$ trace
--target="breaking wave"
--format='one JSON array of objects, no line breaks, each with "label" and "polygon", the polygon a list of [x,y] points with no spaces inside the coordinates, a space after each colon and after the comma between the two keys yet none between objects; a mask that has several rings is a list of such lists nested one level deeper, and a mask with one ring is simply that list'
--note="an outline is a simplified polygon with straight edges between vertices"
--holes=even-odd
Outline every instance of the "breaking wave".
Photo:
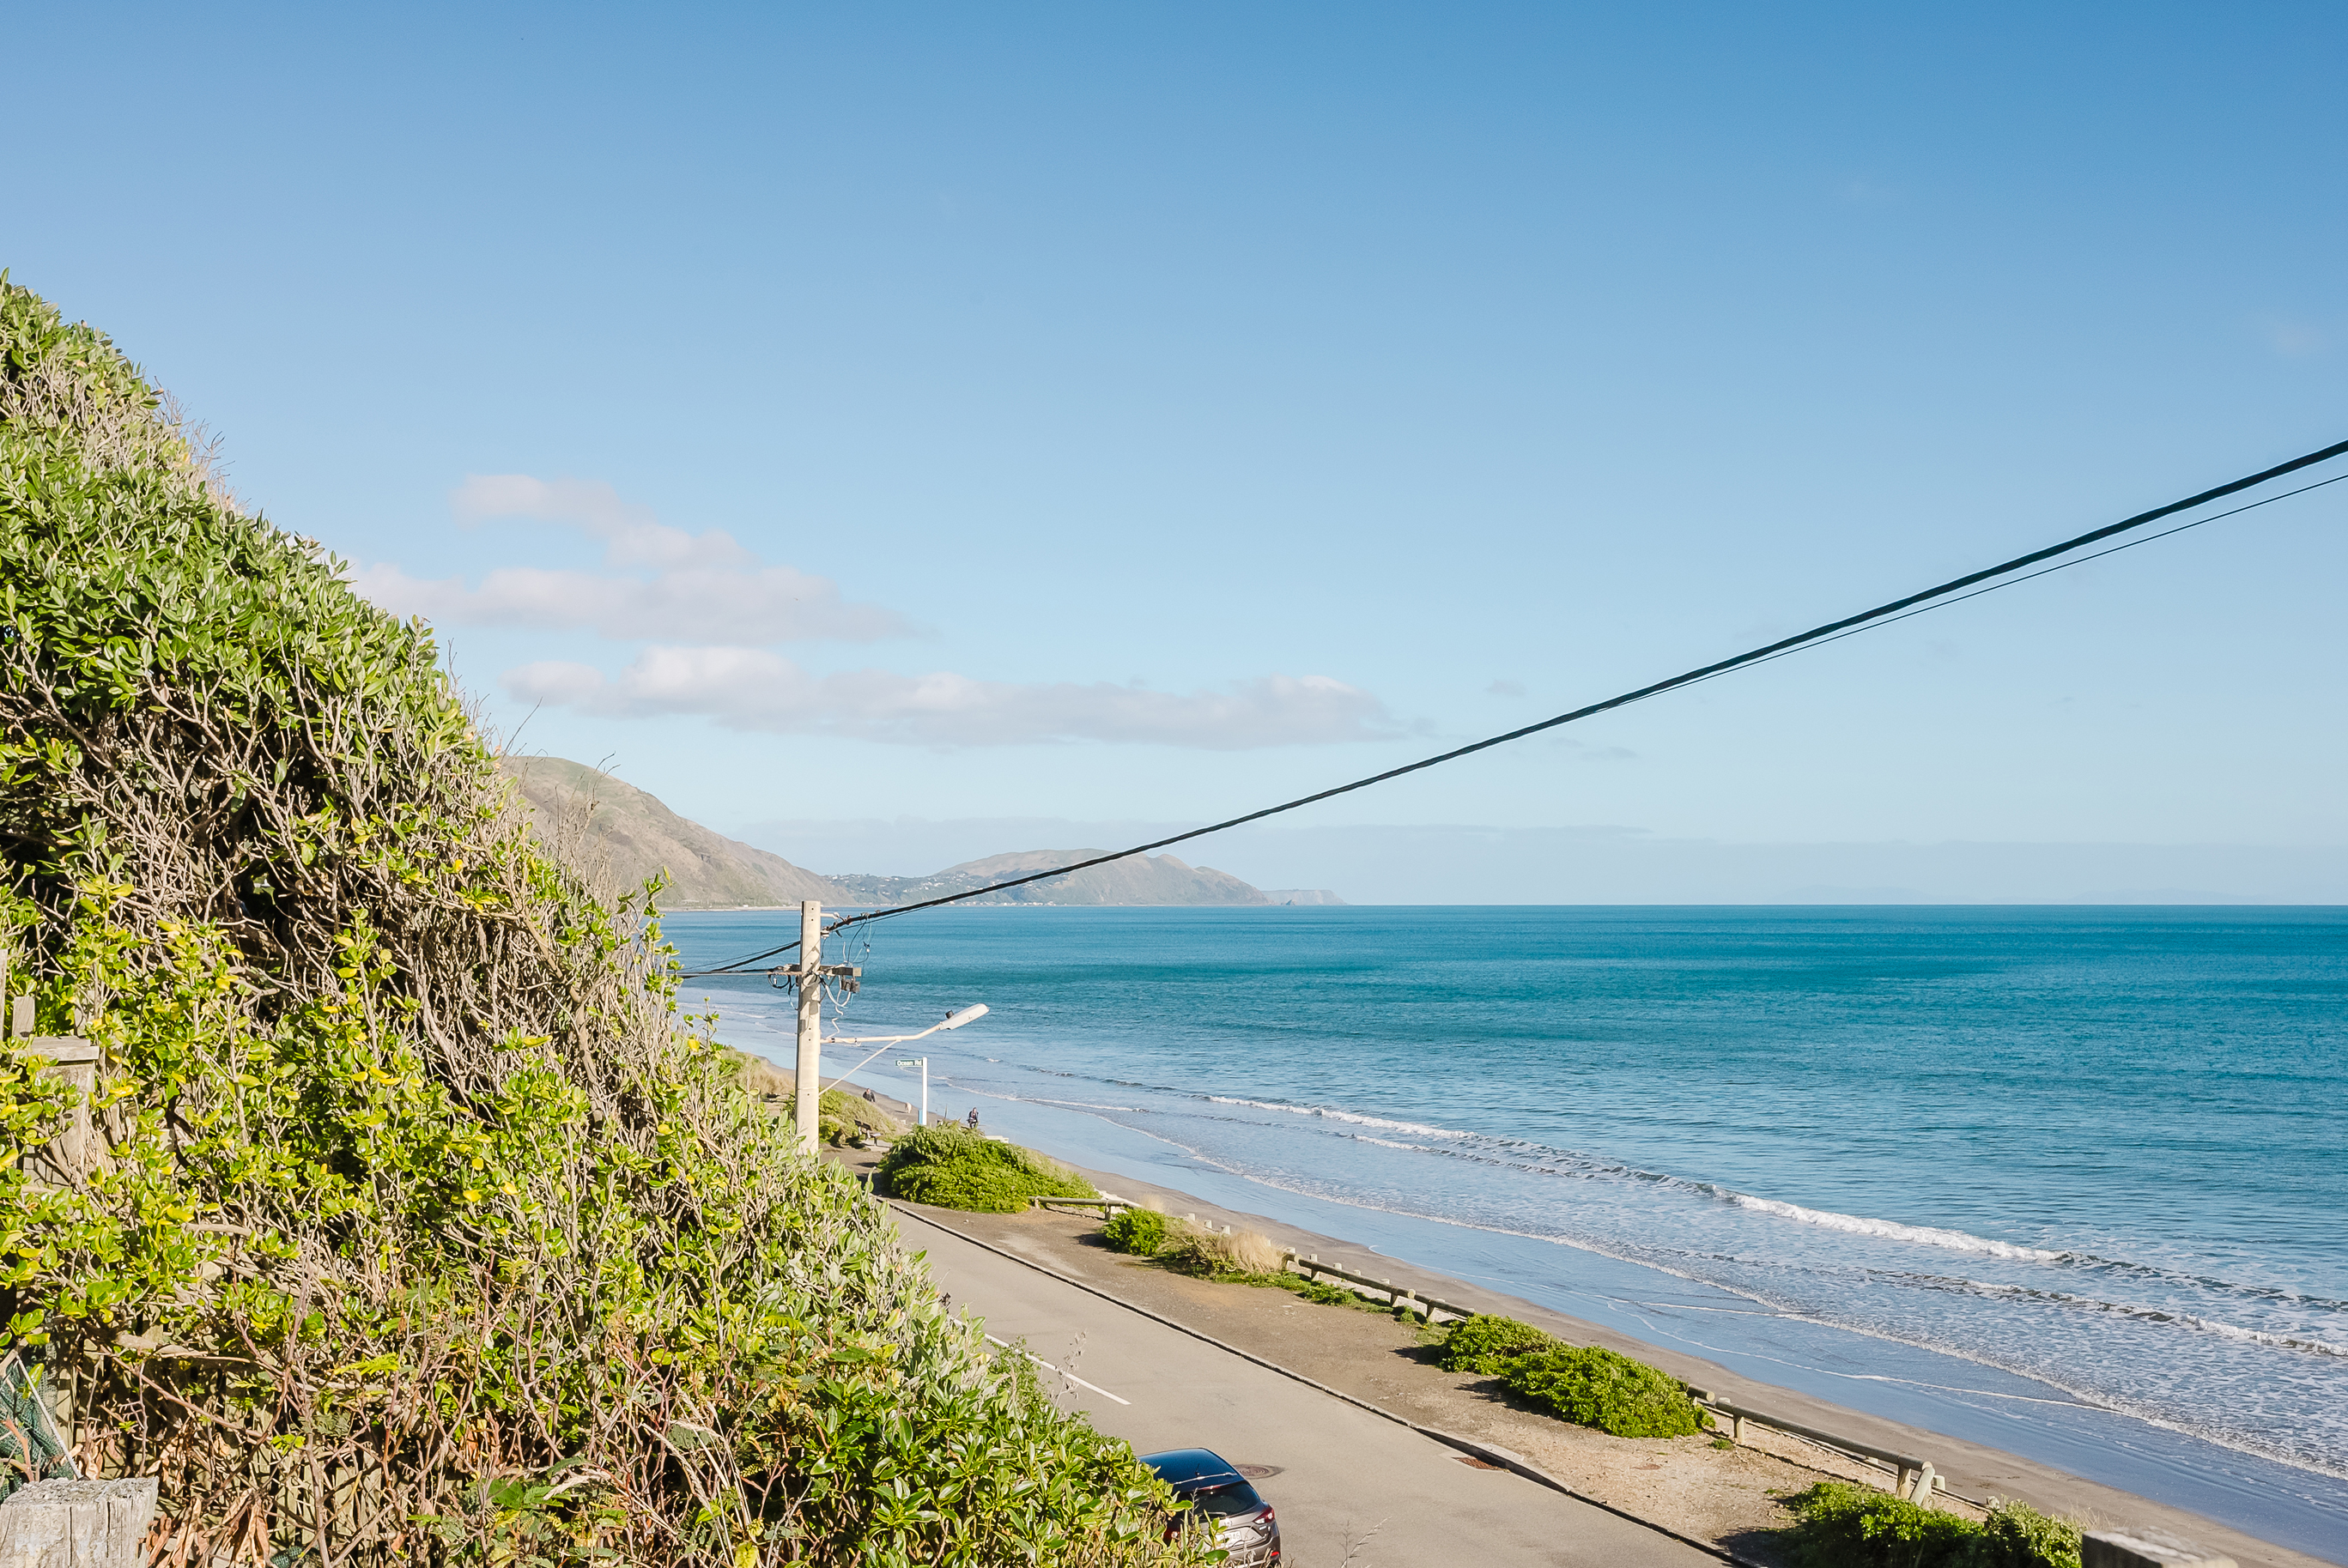
[{"label": "breaking wave", "polygon": [[1713,1189],[1722,1199],[1738,1207],[1834,1230],[2003,1258],[2052,1263],[2066,1255],[2058,1251],[2024,1246],[1944,1228],[1915,1225],[1811,1208],[1724,1188]]}]

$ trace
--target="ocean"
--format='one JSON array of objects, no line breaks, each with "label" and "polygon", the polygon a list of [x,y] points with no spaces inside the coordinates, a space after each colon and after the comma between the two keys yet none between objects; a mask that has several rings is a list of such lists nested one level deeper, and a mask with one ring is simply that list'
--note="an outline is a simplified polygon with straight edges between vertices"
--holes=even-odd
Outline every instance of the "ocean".
[{"label": "ocean", "polygon": [[[1351,1239],[1841,1403],[1995,1446],[2194,1510],[2333,1562],[2348,1548],[2348,910],[2323,908],[1340,907],[1102,909],[999,907],[926,912],[861,927],[826,956],[866,967],[836,1034],[891,1033],[983,1001],[990,1016],[928,1041],[934,1105],[1067,1158]],[[757,979],[687,984],[725,1013],[720,1037],[789,1064],[792,999]],[[691,968],[795,937],[795,911],[671,916],[666,927]],[[919,1091],[892,1051],[855,1076],[905,1099]]]}]

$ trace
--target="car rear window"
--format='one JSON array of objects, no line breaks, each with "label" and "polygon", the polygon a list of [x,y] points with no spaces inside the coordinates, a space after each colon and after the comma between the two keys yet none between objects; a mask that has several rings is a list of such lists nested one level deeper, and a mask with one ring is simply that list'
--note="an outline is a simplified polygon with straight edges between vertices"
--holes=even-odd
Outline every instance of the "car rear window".
[{"label": "car rear window", "polygon": [[1243,1480],[1235,1480],[1224,1484],[1197,1489],[1182,1489],[1180,1494],[1200,1512],[1220,1517],[1228,1517],[1253,1512],[1263,1506],[1262,1498],[1251,1483]]}]

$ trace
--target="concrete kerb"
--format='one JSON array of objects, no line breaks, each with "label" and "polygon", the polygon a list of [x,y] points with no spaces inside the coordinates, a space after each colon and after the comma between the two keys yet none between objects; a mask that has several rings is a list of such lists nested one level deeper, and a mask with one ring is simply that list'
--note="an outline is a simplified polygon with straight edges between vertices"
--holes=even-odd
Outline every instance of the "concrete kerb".
[{"label": "concrete kerb", "polygon": [[1509,1450],[1422,1424],[1271,1360],[1228,1343],[1169,1317],[992,1244],[891,1200],[880,1200],[898,1214],[931,1226],[968,1244],[1130,1311],[1239,1358],[1558,1492],[1742,1568],[1765,1568],[1759,1563],[1716,1544],[1693,1537],[1581,1492]]}]

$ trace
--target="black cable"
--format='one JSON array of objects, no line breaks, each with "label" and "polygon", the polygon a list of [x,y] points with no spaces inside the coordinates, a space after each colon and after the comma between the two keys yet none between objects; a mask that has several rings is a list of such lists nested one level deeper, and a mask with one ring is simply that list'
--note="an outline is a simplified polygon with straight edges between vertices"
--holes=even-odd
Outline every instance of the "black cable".
[{"label": "black cable", "polygon": [[[2116,546],[2070,560],[2062,561],[2033,572],[1934,603],[1922,605],[1882,620],[1844,630],[1806,647],[1818,647],[1921,615],[2123,551],[2334,484],[2348,481],[2348,474],[2343,474]],[[1787,649],[1742,667],[1748,668],[1802,651],[1807,648]]]},{"label": "black cable", "polygon": [[1590,705],[1350,783],[1139,845],[948,896],[847,917],[826,927],[827,931],[953,903],[1107,864],[1260,820],[1455,760],[1825,641],[1889,619],[1905,619],[1899,613],[1965,589],[2348,453],[2346,440],[2251,475],[1869,610]]},{"label": "black cable", "polygon": [[751,965],[797,949],[801,945],[798,939],[788,944],[705,970],[685,972],[679,975],[679,979],[685,979],[725,975],[739,971]]}]

